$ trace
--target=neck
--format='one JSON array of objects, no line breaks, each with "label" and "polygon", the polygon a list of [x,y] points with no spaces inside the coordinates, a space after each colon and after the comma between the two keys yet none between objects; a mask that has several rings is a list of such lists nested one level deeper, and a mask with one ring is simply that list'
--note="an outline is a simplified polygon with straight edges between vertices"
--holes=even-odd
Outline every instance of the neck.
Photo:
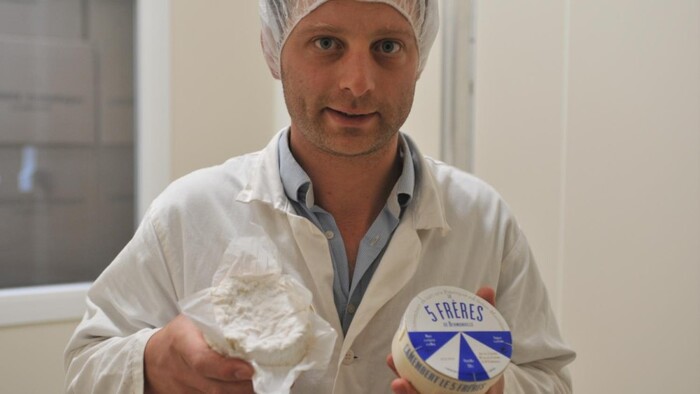
[{"label": "neck", "polygon": [[314,186],[314,198],[317,204],[333,215],[339,226],[350,221],[366,230],[371,224],[384,206],[389,195],[401,172],[401,162],[398,156],[399,136],[395,135],[390,142],[380,149],[370,154],[350,157],[336,155],[312,148],[297,139],[302,137],[292,133],[290,139],[290,147],[296,159],[308,174]]}]

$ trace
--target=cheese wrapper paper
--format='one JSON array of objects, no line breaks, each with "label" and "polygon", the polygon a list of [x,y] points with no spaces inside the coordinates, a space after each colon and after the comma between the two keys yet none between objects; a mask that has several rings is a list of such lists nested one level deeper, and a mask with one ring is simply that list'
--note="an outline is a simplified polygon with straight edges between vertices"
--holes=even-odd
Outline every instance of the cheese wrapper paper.
[{"label": "cheese wrapper paper", "polygon": [[[276,256],[276,249],[270,240],[265,237],[244,237],[231,242],[224,255],[222,263],[212,282],[212,287],[201,290],[180,301],[179,305],[182,313],[192,320],[200,329],[210,347],[222,355],[244,359],[254,367],[253,385],[256,393],[263,394],[289,393],[292,385],[302,372],[310,370],[324,370],[329,365],[337,334],[330,324],[316,314],[311,305],[312,293],[290,275],[283,274]],[[235,299],[228,301],[226,292],[240,290],[239,296],[233,295],[229,298],[243,298],[260,289],[264,292],[255,296],[262,300],[275,301],[265,297],[280,297],[296,306],[297,310],[290,315],[282,317],[287,326],[282,326],[300,335],[299,340],[288,344],[292,353],[304,356],[292,363],[272,362],[277,352],[271,350],[265,340],[265,335],[274,335],[275,321],[261,322],[251,318],[251,313],[257,317],[267,315],[248,306],[238,309]],[[308,322],[303,330],[293,325],[297,320]],[[223,316],[234,328],[221,326]],[[274,287],[270,293],[270,285],[282,287]],[[304,349],[302,353],[297,347]],[[240,317],[236,313],[245,315]],[[230,341],[233,336],[236,340]]]}]

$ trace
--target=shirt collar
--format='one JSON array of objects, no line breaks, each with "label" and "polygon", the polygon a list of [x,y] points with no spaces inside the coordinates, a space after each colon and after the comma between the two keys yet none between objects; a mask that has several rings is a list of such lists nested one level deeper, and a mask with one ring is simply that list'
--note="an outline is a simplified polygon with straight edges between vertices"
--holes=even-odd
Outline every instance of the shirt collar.
[{"label": "shirt collar", "polygon": [[[280,175],[284,190],[288,198],[300,204],[306,205],[310,210],[314,205],[313,186],[309,177],[293,156],[289,146],[289,128],[280,135],[278,144]],[[411,150],[404,136],[400,132],[400,146],[399,153],[403,163],[402,172],[390,196],[390,204],[395,201],[401,209],[405,208],[411,200],[414,192],[415,184],[415,172],[414,163]],[[391,196],[396,196],[393,200]]]},{"label": "shirt collar", "polygon": [[280,175],[285,193],[291,200],[301,204],[303,202],[309,209],[314,206],[313,191],[310,178],[293,156],[290,149],[288,140],[290,131],[287,129],[281,135],[279,139],[279,155]]}]

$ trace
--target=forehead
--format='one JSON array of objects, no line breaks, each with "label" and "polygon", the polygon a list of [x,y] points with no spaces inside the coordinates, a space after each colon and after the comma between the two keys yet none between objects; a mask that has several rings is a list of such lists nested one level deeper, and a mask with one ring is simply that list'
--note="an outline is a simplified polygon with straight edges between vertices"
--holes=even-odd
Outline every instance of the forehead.
[{"label": "forehead", "polygon": [[410,23],[398,10],[391,6],[383,3],[351,0],[332,0],[323,4],[301,19],[290,35],[316,34],[316,32],[340,33],[360,33],[368,35],[401,35],[407,38],[415,38],[415,33]]}]

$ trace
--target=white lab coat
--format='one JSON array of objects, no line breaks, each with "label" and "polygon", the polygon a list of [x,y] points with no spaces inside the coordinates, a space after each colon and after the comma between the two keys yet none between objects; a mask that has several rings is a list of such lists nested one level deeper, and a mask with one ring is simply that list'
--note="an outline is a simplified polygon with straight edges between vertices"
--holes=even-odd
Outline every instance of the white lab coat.
[{"label": "white lab coat", "polygon": [[[283,254],[283,269],[311,290],[316,311],[339,333],[328,370],[302,374],[292,390],[296,393],[387,393],[394,373],[384,364],[396,327],[410,300],[423,289],[438,285],[454,285],[474,292],[483,285],[497,289],[497,307],[510,325],[514,339],[513,362],[505,374],[506,393],[570,393],[570,378],[566,366],[575,356],[562,340],[544,288],[526,241],[510,212],[497,194],[481,180],[429,158],[421,159],[417,192],[399,224],[365,294],[344,339],[333,299],[333,270],[326,236],[308,220],[296,214],[284,193],[279,174],[276,136],[264,150],[232,159],[219,166],[197,171],[171,184],[152,204],[133,238],[88,291],[86,314],[66,348],[67,388],[70,393],[141,393],[143,389],[143,350],[150,336],[179,313],[177,301],[210,285],[228,245],[234,237],[258,234],[260,225]],[[409,139],[413,152],[419,152]]]}]

